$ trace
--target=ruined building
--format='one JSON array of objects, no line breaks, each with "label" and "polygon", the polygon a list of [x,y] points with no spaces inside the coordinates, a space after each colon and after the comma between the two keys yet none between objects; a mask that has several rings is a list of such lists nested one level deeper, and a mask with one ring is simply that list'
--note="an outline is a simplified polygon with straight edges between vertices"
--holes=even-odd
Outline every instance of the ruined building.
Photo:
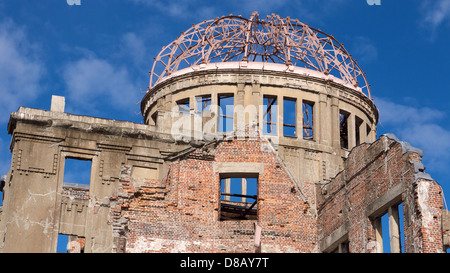
[{"label": "ruined building", "polygon": [[[334,37],[293,19],[272,15],[262,19],[254,12],[249,18],[230,15],[194,25],[162,50],[155,59],[150,75],[150,86],[141,103],[144,124],[75,115],[64,112],[64,98],[54,96],[50,111],[23,107],[11,114],[8,131],[11,136],[12,166],[0,185],[4,198],[0,221],[0,251],[5,252],[56,252],[59,235],[69,235],[68,251],[73,252],[256,252],[383,252],[382,216],[388,214],[391,252],[445,252],[448,245],[449,217],[443,206],[442,188],[424,170],[421,150],[388,134],[377,138],[378,111],[373,102],[365,75],[351,56]],[[89,184],[79,184],[63,179],[68,159],[87,161],[91,167]]]}]

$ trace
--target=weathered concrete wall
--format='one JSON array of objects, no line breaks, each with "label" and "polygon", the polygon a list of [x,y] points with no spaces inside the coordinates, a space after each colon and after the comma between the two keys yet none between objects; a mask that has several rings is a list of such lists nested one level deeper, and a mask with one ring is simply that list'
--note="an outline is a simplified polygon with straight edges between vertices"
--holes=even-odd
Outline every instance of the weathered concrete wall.
[{"label": "weathered concrete wall", "polygon": [[377,237],[377,224],[381,216],[387,212],[390,207],[403,203],[404,215],[400,215],[403,219],[404,224],[405,252],[443,252],[441,221],[441,215],[443,206],[442,189],[429,175],[423,172],[424,168],[421,163],[422,151],[400,141],[390,134],[382,137],[372,144],[363,144],[354,148],[344,163],[344,169],[329,184],[318,186],[317,190],[319,239],[322,251],[331,251],[344,240],[348,242],[350,252],[383,252],[380,248],[380,237]]},{"label": "weathered concrete wall", "polygon": [[[121,166],[126,164],[138,170],[135,175],[138,179],[143,174],[158,179],[164,174],[164,155],[187,147],[187,144],[175,145],[170,136],[154,133],[149,126],[127,122],[72,115],[66,113],[25,108],[21,107],[16,113],[12,113],[8,128],[12,138],[11,145],[12,157],[11,168],[7,176],[4,192],[4,202],[1,222],[2,240],[0,240],[0,249],[4,252],[52,252],[56,251],[58,233],[85,237],[85,252],[112,252],[112,228],[108,221],[110,213],[109,196],[117,191]],[[63,182],[65,158],[73,158],[91,161],[91,170],[89,190],[84,199],[68,195]]]}]

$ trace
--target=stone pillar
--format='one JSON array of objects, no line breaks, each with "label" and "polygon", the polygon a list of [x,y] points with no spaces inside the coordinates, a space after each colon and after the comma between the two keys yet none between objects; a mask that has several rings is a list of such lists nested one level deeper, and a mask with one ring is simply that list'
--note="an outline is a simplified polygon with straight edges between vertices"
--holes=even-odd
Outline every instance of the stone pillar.
[{"label": "stone pillar", "polygon": [[390,241],[391,253],[401,253],[400,238],[399,213],[398,208],[398,207],[399,206],[391,206],[388,208],[389,222],[389,229]]}]

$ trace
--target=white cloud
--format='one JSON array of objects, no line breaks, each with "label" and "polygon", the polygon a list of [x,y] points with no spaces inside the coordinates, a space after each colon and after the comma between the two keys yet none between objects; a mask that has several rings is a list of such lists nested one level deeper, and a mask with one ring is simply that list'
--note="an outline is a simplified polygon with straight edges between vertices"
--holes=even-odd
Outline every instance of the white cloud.
[{"label": "white cloud", "polygon": [[93,114],[97,115],[106,109],[109,111],[132,111],[141,94],[138,91],[127,70],[123,67],[117,67],[105,60],[90,56],[69,63],[64,67],[63,78],[66,84],[66,93],[68,97],[68,102],[66,99],[66,104],[69,108],[67,109],[83,114]]},{"label": "white cloud", "polygon": [[357,59],[358,64],[365,63],[369,63],[376,60],[378,57],[378,51],[376,47],[372,41],[368,38],[363,36],[359,36],[352,39],[351,49],[350,51],[353,57]]},{"label": "white cloud", "polygon": [[439,110],[427,107],[417,107],[414,105],[407,105],[393,102],[384,98],[376,98],[374,101],[380,112],[380,125],[382,130],[390,133],[394,133],[400,140],[405,141],[418,148],[424,150],[424,161],[429,162],[427,167],[431,167],[430,172],[432,175],[432,170],[439,171],[447,171],[447,163],[450,159],[450,129],[443,125],[449,117],[449,113]]},{"label": "white cloud", "polygon": [[432,32],[445,21],[450,21],[450,0],[427,0],[422,2],[421,9],[423,15],[422,22],[421,22],[423,26],[428,28]]},{"label": "white cloud", "polygon": [[139,67],[144,64],[148,64],[150,60],[146,59],[147,55],[146,45],[142,39],[135,33],[131,32],[123,34],[120,49],[122,55],[129,57],[133,60],[134,64]]},{"label": "white cloud", "polygon": [[142,0],[129,0],[137,4],[142,4],[152,8],[157,9],[161,13],[166,14],[172,17],[181,18],[186,20],[190,20],[193,18],[201,19],[199,21],[211,19],[214,17],[217,11],[216,5],[212,2],[206,2],[206,6],[204,2],[196,0],[189,0],[167,1],[156,0],[152,1]]},{"label": "white cloud", "polygon": [[18,27],[11,21],[7,21],[0,24],[0,93],[2,98],[0,101],[0,122],[8,122],[10,112],[16,111],[19,106],[27,103],[38,97],[42,90],[40,84],[42,77],[45,72],[45,68],[37,58],[34,46],[28,41],[27,36],[24,30]]}]

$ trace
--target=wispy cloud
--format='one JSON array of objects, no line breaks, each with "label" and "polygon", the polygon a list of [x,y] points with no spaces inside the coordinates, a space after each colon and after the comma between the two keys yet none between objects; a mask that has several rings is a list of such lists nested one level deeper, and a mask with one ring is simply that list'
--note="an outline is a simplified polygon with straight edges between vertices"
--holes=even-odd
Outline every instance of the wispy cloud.
[{"label": "wispy cloud", "polygon": [[437,171],[447,171],[447,163],[450,158],[450,128],[445,127],[445,122],[449,117],[449,113],[444,111],[428,107],[422,107],[415,105],[404,104],[391,101],[385,98],[375,98],[374,101],[380,111],[380,121],[382,129],[395,134],[400,140],[408,142],[414,146],[424,150],[424,160],[430,164],[426,167],[431,167]]},{"label": "wispy cloud", "polygon": [[150,58],[146,55],[148,55],[146,45],[143,39],[139,37],[136,33],[132,32],[128,32],[122,36],[119,50],[119,57],[124,58],[131,58],[132,62],[137,68],[141,68],[144,65],[148,65]]},{"label": "wispy cloud", "polygon": [[181,20],[199,22],[230,14],[241,15],[248,18],[252,12],[257,11],[261,17],[282,11],[289,13],[282,15],[308,21],[312,20],[321,21],[324,15],[331,13],[344,4],[346,4],[346,0],[332,0],[321,2],[318,6],[317,1],[309,0],[296,1],[280,0],[276,1],[268,0],[245,0],[211,1],[189,0],[170,1],[154,0],[150,1],[144,0],[128,0],[136,4],[141,4],[158,11],[159,13],[177,18],[177,20]]},{"label": "wispy cloud", "polygon": [[364,63],[369,63],[375,61],[378,57],[378,51],[372,40],[366,37],[362,36],[358,36],[352,40],[350,51],[351,52],[353,57],[356,58],[359,64]]},{"label": "wispy cloud", "polygon": [[38,97],[42,90],[40,83],[45,72],[45,68],[39,60],[33,44],[29,42],[25,31],[21,28],[15,25],[11,20],[0,23],[0,93],[2,98],[0,101],[0,122],[4,122],[8,121],[10,112],[16,111],[19,106],[27,103]]},{"label": "wispy cloud", "polygon": [[420,10],[422,14],[421,26],[427,29],[431,33],[432,37],[434,36],[437,28],[445,22],[450,22],[450,0],[426,0],[421,3]]},{"label": "wispy cloud", "polygon": [[168,1],[156,0],[152,1],[142,0],[129,0],[137,4],[141,4],[156,10],[161,13],[169,16],[179,18],[177,19],[191,20],[195,18],[203,20],[206,19],[211,19],[217,16],[217,11],[218,11],[214,2],[205,2],[197,0],[188,0]]},{"label": "wispy cloud", "polygon": [[139,99],[140,94],[126,67],[115,66],[106,60],[89,56],[67,64],[64,68],[63,73],[63,78],[66,85],[66,94],[68,98],[68,111],[72,111],[76,113],[99,115],[101,110],[107,108],[114,111],[121,112],[125,109],[132,111],[136,103]]}]

